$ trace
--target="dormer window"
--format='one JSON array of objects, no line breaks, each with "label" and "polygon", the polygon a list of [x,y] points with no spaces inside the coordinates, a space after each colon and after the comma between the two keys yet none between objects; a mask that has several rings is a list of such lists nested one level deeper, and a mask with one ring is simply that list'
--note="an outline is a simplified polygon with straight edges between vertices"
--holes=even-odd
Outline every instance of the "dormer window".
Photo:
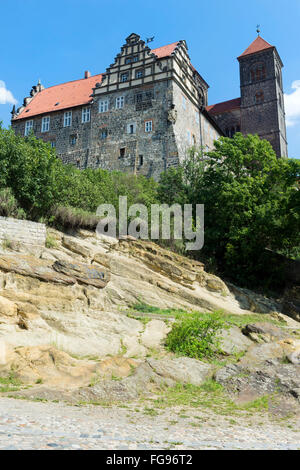
[{"label": "dormer window", "polygon": [[121,82],[127,82],[128,80],[129,74],[127,73],[122,73],[121,76]]},{"label": "dormer window", "polygon": [[137,70],[135,74],[135,77],[138,79],[143,77],[144,76],[144,72],[141,68],[141,70]]}]

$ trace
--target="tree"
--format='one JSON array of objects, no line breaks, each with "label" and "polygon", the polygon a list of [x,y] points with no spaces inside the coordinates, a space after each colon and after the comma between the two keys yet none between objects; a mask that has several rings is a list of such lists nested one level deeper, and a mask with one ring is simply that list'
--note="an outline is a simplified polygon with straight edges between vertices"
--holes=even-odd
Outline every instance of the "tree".
[{"label": "tree", "polygon": [[[202,254],[215,259],[220,269],[226,274],[241,284],[246,284],[253,287],[263,278],[264,284],[274,287],[281,282],[280,277],[282,273],[277,271],[276,266],[268,264],[266,248],[277,251],[284,248],[287,252],[300,243],[299,238],[299,190],[296,183],[299,172],[299,162],[286,159],[277,159],[269,142],[252,135],[244,136],[238,132],[233,139],[223,137],[215,142],[215,150],[207,153],[204,163],[199,154],[195,155],[182,165],[182,171],[177,170],[178,186],[185,187],[191,204],[201,203],[205,205],[205,242]],[[161,194],[175,175],[164,174],[161,179]]]}]

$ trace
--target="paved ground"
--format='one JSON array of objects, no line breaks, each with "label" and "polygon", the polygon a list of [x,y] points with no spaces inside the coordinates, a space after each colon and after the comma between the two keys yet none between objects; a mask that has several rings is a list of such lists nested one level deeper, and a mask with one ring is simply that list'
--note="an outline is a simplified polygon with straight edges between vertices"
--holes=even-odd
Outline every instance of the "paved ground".
[{"label": "paved ground", "polygon": [[205,410],[183,410],[179,408],[160,410],[156,416],[145,414],[150,411],[142,404],[131,405],[127,408],[88,406],[70,406],[58,403],[45,403],[5,398],[0,398],[0,450],[9,449],[152,449],[300,449],[300,421],[284,421],[276,423],[268,418],[259,416],[244,418],[234,418],[207,414]]}]

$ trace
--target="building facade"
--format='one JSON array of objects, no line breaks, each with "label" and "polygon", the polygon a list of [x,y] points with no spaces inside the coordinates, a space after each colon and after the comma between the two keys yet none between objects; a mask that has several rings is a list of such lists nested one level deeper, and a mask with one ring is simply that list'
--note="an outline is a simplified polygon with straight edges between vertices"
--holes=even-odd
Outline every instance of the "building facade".
[{"label": "building facade", "polygon": [[[93,76],[86,72],[83,79],[45,88],[39,83],[34,87],[19,109],[12,111],[12,126],[16,133],[26,136],[32,131],[38,137],[50,143],[64,163],[71,163],[80,168],[99,168],[126,171],[158,178],[160,173],[170,167],[178,165],[192,146],[200,147],[204,152],[213,148],[215,140],[222,135],[232,135],[237,131],[256,133],[270,140],[279,157],[283,155],[283,149],[286,144],[281,72],[282,64],[276,49],[271,46],[263,51],[240,56],[242,98],[208,107],[208,85],[191,63],[186,43],[182,41],[151,50],[137,34],[131,34],[105,73]],[[267,75],[262,74],[255,84],[248,80],[257,63],[262,64]],[[266,99],[252,103],[251,96],[257,94],[257,85]],[[282,112],[279,116],[279,91],[281,95]],[[280,71],[280,79],[270,75]]]}]

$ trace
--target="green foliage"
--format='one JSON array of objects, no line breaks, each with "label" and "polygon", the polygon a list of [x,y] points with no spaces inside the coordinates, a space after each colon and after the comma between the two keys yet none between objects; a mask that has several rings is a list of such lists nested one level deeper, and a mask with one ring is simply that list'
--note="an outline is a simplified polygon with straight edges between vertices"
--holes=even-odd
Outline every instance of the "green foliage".
[{"label": "green foliage", "polygon": [[217,334],[225,325],[224,321],[217,312],[203,318],[197,313],[187,314],[177,320],[167,337],[166,342],[166,347],[171,351],[178,354],[198,359],[214,356],[219,349],[219,341],[217,338]]},{"label": "green foliage", "polygon": [[25,212],[20,208],[16,199],[13,193],[12,192],[11,188],[5,188],[0,190],[0,216],[7,217],[13,217],[18,219],[22,219],[25,218]]},{"label": "green foliage", "polygon": [[[98,206],[103,203],[111,203],[118,210],[119,196],[128,196],[128,206],[137,203],[144,203],[148,208],[150,204],[158,202],[157,195],[157,184],[153,179],[114,171],[86,169],[82,171],[71,165],[63,165],[62,161],[55,155],[55,149],[51,149],[50,145],[38,139],[32,134],[28,137],[15,135],[13,131],[4,129],[0,127],[0,189],[7,188],[18,204],[26,213],[29,218],[35,220],[42,218],[46,221],[67,228],[81,227],[94,228],[97,221],[95,214]],[[5,198],[3,204],[3,212],[11,207]],[[15,210],[13,205],[13,214],[15,217]],[[1,195],[0,197],[0,212],[1,210]]]},{"label": "green foliage", "polygon": [[53,248],[56,248],[57,246],[57,242],[55,238],[51,234],[47,233],[45,245],[47,249],[48,247],[49,249]]},{"label": "green foliage", "polygon": [[[171,170],[161,176],[159,194],[164,194],[169,203],[178,202],[178,194],[182,204],[187,201],[192,204],[205,204],[205,243],[201,255],[215,261],[219,270],[236,282],[253,287],[260,285],[275,288],[283,285],[283,273],[281,268],[270,262],[266,248],[276,251],[284,250],[284,254],[295,253],[295,247],[300,247],[300,194],[297,184],[300,166],[299,160],[277,159],[270,143],[255,136],[249,135],[245,137],[238,132],[233,139],[221,138],[215,142],[215,150],[208,153],[204,159],[193,151],[181,168]],[[176,182],[176,192],[172,191]]]}]

